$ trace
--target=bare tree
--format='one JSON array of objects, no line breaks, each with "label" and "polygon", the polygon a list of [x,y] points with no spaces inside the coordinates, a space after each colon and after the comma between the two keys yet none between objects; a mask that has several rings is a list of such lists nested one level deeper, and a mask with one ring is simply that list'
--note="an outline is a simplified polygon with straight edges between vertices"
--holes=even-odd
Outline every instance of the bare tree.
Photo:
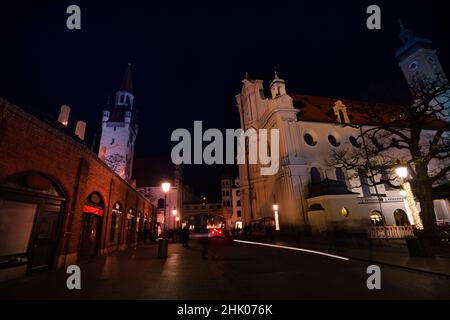
[{"label": "bare tree", "polygon": [[432,194],[433,185],[449,182],[450,169],[450,88],[446,81],[439,80],[433,83],[418,79],[411,88],[412,98],[408,104],[393,106],[371,103],[348,106],[350,111],[358,115],[357,124],[343,124],[343,126],[351,126],[359,129],[357,140],[362,146],[351,150],[337,151],[333,153],[333,165],[343,167],[347,170],[366,177],[366,184],[373,186],[385,184],[395,188],[400,188],[394,169],[399,165],[399,161],[408,168],[415,197],[419,200],[421,209],[420,215],[424,226],[424,232],[427,237],[435,237],[437,227]]}]

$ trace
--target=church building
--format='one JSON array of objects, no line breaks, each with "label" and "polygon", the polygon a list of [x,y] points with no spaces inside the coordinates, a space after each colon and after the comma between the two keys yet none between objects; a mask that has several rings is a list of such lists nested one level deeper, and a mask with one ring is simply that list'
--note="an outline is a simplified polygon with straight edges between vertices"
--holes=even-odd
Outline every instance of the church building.
[{"label": "church building", "polygon": [[[309,228],[314,232],[330,230],[344,230],[352,232],[364,232],[372,226],[408,226],[414,224],[412,216],[414,209],[405,198],[404,194],[386,184],[373,187],[363,181],[364,177],[354,178],[355,174],[346,171],[342,168],[328,165],[332,151],[361,148],[360,127],[369,125],[360,114],[353,112],[349,106],[356,105],[365,105],[363,102],[289,93],[285,82],[275,71],[275,76],[270,85],[270,99],[264,96],[263,80],[244,79],[242,89],[236,97],[242,129],[279,129],[280,141],[280,164],[278,173],[272,176],[260,176],[260,164],[239,164],[239,170],[243,216],[246,224],[251,220],[267,217],[274,217],[274,208],[278,207],[278,213],[281,230]],[[410,87],[419,79],[425,79],[427,83],[438,85],[447,84],[447,79],[435,51],[428,40],[417,37],[402,25],[400,35],[403,45],[396,51],[396,57]],[[450,219],[450,209],[449,198],[434,200],[437,223],[448,223]],[[398,159],[403,157],[399,149]],[[352,123],[357,126],[345,126]]]}]

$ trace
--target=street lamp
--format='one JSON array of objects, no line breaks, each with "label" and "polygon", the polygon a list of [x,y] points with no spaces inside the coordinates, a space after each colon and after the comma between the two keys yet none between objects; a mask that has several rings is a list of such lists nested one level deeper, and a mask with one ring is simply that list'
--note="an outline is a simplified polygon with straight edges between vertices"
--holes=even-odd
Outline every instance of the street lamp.
[{"label": "street lamp", "polygon": [[411,186],[409,182],[404,180],[408,177],[408,171],[407,167],[400,165],[395,169],[397,175],[401,180],[403,189],[400,193],[405,199],[407,206],[409,212],[412,217],[412,221],[417,229],[422,230],[424,229],[420,215],[417,209],[416,203],[412,191]]},{"label": "street lamp", "polygon": [[167,198],[167,194],[170,190],[171,185],[169,182],[165,182],[163,183],[162,184],[162,190],[164,193],[164,212],[163,229],[163,235],[164,239],[166,235],[166,214]]},{"label": "street lamp", "polygon": [[397,176],[398,176],[403,179],[407,178],[408,174],[408,171],[406,167],[404,166],[400,166],[395,169]]},{"label": "street lamp", "polygon": [[279,219],[278,212],[279,208],[278,204],[274,204],[273,207],[275,219],[276,232],[277,231],[281,230],[280,229],[279,223]]}]

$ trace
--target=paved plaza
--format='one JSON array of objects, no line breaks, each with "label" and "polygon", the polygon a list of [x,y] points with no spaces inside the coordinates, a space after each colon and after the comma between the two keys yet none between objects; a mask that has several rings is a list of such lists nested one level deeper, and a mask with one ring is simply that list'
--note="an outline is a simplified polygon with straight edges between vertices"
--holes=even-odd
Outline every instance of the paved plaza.
[{"label": "paved plaza", "polygon": [[157,245],[147,245],[102,257],[98,257],[80,265],[82,274],[82,289],[69,291],[66,287],[67,275],[64,270],[36,273],[21,279],[0,284],[0,298],[5,299],[220,299],[394,299],[450,299],[450,277],[442,276],[391,266],[381,265],[381,290],[368,290],[366,284],[368,275],[366,271],[370,263],[351,259],[347,261],[325,256],[283,249],[234,242],[228,239],[199,239],[191,240],[189,248],[184,248],[179,244],[171,242],[167,259],[157,259]]}]

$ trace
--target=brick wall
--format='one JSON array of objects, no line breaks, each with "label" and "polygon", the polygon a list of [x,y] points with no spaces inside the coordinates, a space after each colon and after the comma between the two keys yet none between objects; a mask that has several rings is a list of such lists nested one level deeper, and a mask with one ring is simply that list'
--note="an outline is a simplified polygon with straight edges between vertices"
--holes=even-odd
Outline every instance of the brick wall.
[{"label": "brick wall", "polygon": [[[0,98],[0,182],[12,176],[27,172],[38,172],[54,180],[64,192],[66,200],[62,212],[62,222],[55,261],[58,266],[71,263],[76,259],[83,215],[82,208],[88,195],[94,192],[100,194],[104,203],[104,213],[102,221],[99,249],[99,254],[125,247],[126,239],[124,235],[126,223],[122,224],[120,245],[109,243],[110,219],[112,207],[117,201],[122,204],[124,218],[131,207],[135,214],[141,212],[151,217],[154,213],[154,209],[149,201],[140,194],[129,184],[111,170],[88,148],[58,123],[52,123],[40,120],[17,107]],[[133,236],[133,243],[137,244],[138,236],[136,232]]]}]

